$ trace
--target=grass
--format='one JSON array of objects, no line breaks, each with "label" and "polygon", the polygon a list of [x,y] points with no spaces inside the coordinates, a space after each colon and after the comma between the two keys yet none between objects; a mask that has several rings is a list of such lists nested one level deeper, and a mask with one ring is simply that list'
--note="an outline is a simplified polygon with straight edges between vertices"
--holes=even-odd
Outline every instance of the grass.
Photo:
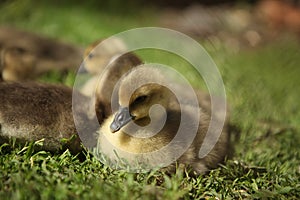
[{"label": "grass", "polygon": [[[171,176],[155,171],[143,174],[135,174],[112,170],[88,154],[84,161],[66,151],[61,154],[53,154],[43,151],[36,152],[32,150],[34,145],[40,145],[32,143],[21,147],[13,143],[1,145],[0,150],[0,199],[139,199],[241,199],[300,199],[300,154],[299,150],[300,142],[300,85],[298,80],[300,73],[300,42],[292,39],[285,39],[259,48],[243,51],[237,54],[232,54],[221,49],[209,52],[217,64],[222,74],[231,108],[231,125],[237,127],[238,133],[233,133],[234,156],[219,168],[211,171],[208,175],[196,177],[190,177],[178,172]],[[0,24],[9,24],[55,37],[84,46],[98,38],[106,36],[128,29],[141,26],[155,25],[157,13],[151,9],[137,11],[138,20],[134,14],[116,15],[102,10],[98,13],[96,8],[86,5],[77,5],[57,7],[44,3],[19,8],[18,14],[12,14],[16,6],[4,7],[2,3]],[[71,74],[62,79],[56,74],[49,74],[41,80],[49,82],[61,82],[71,86],[75,75]],[[171,57],[163,55],[166,64],[175,65],[179,63]],[[146,59],[152,55],[147,52],[141,55]],[[15,147],[7,151],[7,145],[11,145]]]}]

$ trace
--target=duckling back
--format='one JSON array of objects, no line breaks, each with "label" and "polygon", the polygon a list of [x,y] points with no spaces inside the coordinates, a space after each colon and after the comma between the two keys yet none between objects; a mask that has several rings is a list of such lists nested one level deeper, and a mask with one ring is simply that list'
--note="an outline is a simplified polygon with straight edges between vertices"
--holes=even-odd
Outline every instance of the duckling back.
[{"label": "duckling back", "polygon": [[[10,138],[14,138],[21,143],[38,141],[39,140],[44,139],[42,149],[55,152],[63,149],[68,148],[75,153],[82,150],[81,141],[77,134],[72,112],[72,89],[64,86],[47,84],[33,83],[28,82],[24,83],[4,83],[0,83],[0,126],[1,124],[0,137],[2,142],[9,140]],[[84,114],[86,110],[85,105],[81,102],[87,102],[86,98],[78,93],[81,103],[78,104],[78,109],[82,114],[75,120],[81,120],[86,122]]]}]

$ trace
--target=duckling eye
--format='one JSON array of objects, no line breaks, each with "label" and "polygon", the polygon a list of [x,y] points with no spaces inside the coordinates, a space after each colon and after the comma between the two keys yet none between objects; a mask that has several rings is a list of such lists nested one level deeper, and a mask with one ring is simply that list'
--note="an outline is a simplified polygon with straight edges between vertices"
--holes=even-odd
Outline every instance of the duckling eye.
[{"label": "duckling eye", "polygon": [[88,56],[89,59],[92,59],[94,56],[94,54],[90,53]]},{"label": "duckling eye", "polygon": [[25,53],[26,51],[24,48],[20,47],[14,47],[12,50],[14,53],[21,54]]},{"label": "duckling eye", "polygon": [[147,97],[145,94],[144,96],[140,96],[135,99],[134,103],[137,104],[141,103],[145,101]]}]

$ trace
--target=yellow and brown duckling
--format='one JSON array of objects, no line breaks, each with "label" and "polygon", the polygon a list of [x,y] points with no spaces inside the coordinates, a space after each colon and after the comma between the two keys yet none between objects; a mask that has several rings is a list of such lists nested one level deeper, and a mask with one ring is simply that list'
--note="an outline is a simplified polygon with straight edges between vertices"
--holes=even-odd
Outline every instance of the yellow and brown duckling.
[{"label": "yellow and brown duckling", "polygon": [[[193,171],[198,174],[207,172],[210,169],[217,167],[224,159],[227,154],[229,139],[226,124],[213,148],[204,158],[200,158],[198,154],[206,136],[210,120],[210,115],[204,111],[200,109],[200,113],[195,112],[196,108],[194,105],[186,104],[180,104],[172,91],[163,84],[166,78],[158,68],[140,66],[132,70],[121,80],[118,93],[119,106],[119,110],[107,118],[103,123],[99,131],[98,150],[107,157],[109,161],[116,162],[120,159],[124,159],[130,163],[137,161],[142,162],[148,162],[150,158],[152,163],[163,163],[169,159],[175,158],[178,152],[182,151],[182,154],[175,160],[180,164],[192,167]],[[174,145],[169,148],[163,149],[175,138],[181,124],[184,126],[181,130],[184,134]],[[161,105],[165,110],[166,115],[162,112],[151,110],[157,104]],[[159,127],[161,122],[165,122],[161,130],[156,126],[156,122]],[[171,169],[174,167],[175,159],[174,162],[166,167]],[[157,154],[152,154],[148,157],[144,155],[153,152],[160,152]],[[185,116],[187,120],[182,121],[181,116]],[[216,136],[220,133],[212,132]],[[146,80],[147,84],[141,84]],[[195,135],[192,134],[193,130],[195,130]],[[149,126],[149,124],[154,124],[154,126]],[[198,117],[201,119],[197,122]],[[137,86],[141,87],[135,88]]]}]

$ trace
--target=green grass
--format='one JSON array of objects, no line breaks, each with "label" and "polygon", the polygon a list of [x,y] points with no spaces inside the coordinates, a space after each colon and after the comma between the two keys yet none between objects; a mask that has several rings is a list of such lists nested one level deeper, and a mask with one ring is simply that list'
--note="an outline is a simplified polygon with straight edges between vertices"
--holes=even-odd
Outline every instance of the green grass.
[{"label": "green grass", "polygon": [[[282,41],[277,41],[264,47],[243,51],[238,54],[232,54],[222,50],[210,51],[212,57],[219,67],[223,77],[231,110],[231,125],[237,128],[239,134],[233,132],[233,144],[235,151],[234,156],[221,167],[212,171],[207,175],[194,178],[179,173],[169,176],[154,171],[144,174],[135,174],[113,170],[102,164],[92,156],[87,155],[87,159],[83,161],[67,152],[56,155],[44,151],[36,152],[32,151],[33,144],[22,146],[15,145],[14,149],[8,150],[6,145],[0,146],[0,199],[153,199],[194,199],[198,198],[225,199],[266,199],[270,198],[281,199],[300,199],[300,194],[300,88],[299,80],[300,70],[300,42],[290,39],[286,39]],[[155,25],[157,13],[151,10],[140,10],[135,13],[138,17],[132,14],[117,15],[84,5],[64,6],[60,8],[46,4],[41,4],[19,8],[18,14],[12,14],[15,8],[1,5],[1,24],[12,24],[16,26],[41,33],[85,46],[93,40],[128,29],[141,26]],[[72,85],[74,74],[70,74],[62,78],[57,74],[45,75],[42,80],[49,82],[62,82],[68,85]],[[173,66],[179,63],[170,56],[163,56],[162,61]],[[157,56],[147,52],[143,54],[145,59]]]}]

